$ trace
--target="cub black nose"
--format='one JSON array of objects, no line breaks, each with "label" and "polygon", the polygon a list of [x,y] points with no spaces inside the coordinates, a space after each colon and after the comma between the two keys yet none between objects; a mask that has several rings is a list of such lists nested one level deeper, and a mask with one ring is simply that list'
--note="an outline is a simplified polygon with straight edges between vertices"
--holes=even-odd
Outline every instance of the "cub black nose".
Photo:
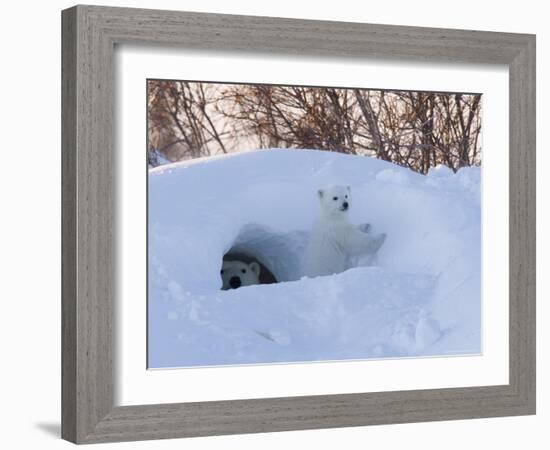
[{"label": "cub black nose", "polygon": [[233,289],[239,288],[241,285],[241,280],[238,276],[234,276],[230,278],[229,283],[230,287]]},{"label": "cub black nose", "polygon": [[343,208],[346,209],[348,209],[349,205],[348,202],[344,202],[343,204]]}]

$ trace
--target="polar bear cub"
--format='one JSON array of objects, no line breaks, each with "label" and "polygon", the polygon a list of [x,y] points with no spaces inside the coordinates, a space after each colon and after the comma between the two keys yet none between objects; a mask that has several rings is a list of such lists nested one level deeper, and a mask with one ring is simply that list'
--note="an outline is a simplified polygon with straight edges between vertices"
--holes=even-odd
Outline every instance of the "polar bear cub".
[{"label": "polar bear cub", "polygon": [[256,262],[252,262],[248,264],[242,261],[236,260],[231,260],[225,261],[224,259],[220,273],[222,278],[222,290],[236,289],[242,286],[247,286],[259,284],[260,280],[260,265]]},{"label": "polar bear cub", "polygon": [[320,204],[320,215],[312,229],[309,241],[305,251],[303,263],[303,274],[310,277],[334,274],[342,272],[354,266],[354,262],[365,256],[373,256],[383,244],[386,238],[386,234],[373,235],[370,231],[370,224],[355,226],[349,221],[349,211],[352,204],[350,186],[332,185],[318,191],[318,196]]}]

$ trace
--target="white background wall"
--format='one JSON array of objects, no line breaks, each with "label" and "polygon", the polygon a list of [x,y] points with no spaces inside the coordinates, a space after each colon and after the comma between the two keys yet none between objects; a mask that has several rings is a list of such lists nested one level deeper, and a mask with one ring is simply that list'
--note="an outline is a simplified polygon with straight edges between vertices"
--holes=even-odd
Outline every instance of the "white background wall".
[{"label": "white background wall", "polygon": [[[71,445],[59,439],[60,395],[60,10],[73,5],[70,1],[55,0],[46,2],[33,1],[5,2],[1,6],[0,101],[0,194],[2,203],[0,226],[1,327],[0,412],[3,424],[0,441],[3,448],[67,448]],[[412,448],[433,449],[494,448],[499,449],[544,448],[543,439],[549,440],[550,396],[545,380],[550,334],[544,327],[549,325],[548,309],[543,302],[549,295],[548,280],[548,239],[542,230],[548,227],[548,207],[543,208],[543,192],[550,184],[543,180],[543,169],[550,159],[542,150],[546,147],[549,97],[547,64],[549,53],[550,32],[543,2],[535,0],[487,2],[472,0],[449,2],[438,0],[363,2],[356,0],[301,2],[294,0],[260,1],[256,0],[116,1],[102,0],[102,4],[109,5],[272,16],[533,33],[537,33],[538,145],[538,361],[538,416],[313,431],[117,444],[118,448],[180,448],[185,445],[187,449],[257,449],[313,447],[320,448]]]}]

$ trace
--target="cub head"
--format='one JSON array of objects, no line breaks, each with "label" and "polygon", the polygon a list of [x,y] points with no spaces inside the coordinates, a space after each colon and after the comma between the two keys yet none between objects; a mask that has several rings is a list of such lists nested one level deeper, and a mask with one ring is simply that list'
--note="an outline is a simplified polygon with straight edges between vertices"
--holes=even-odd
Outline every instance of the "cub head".
[{"label": "cub head", "polygon": [[331,185],[319,190],[318,191],[318,195],[322,213],[326,215],[335,216],[345,216],[351,207],[351,191],[350,186]]},{"label": "cub head", "polygon": [[248,264],[244,262],[236,260],[231,261],[223,261],[221,272],[221,276],[223,283],[222,290],[236,289],[242,286],[248,286],[256,284],[259,284],[260,267],[257,262],[252,262]]}]

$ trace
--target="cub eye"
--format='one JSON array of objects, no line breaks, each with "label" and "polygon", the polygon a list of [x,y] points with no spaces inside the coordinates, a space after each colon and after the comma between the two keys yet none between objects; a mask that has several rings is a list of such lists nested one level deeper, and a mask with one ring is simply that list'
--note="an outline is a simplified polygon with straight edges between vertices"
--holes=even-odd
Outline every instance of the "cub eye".
[{"label": "cub eye", "polygon": [[224,274],[224,271],[223,268],[220,272],[220,274]]},{"label": "cub eye", "polygon": [[338,197],[333,197],[334,202],[335,201],[338,200]]},{"label": "cub eye", "polygon": [[246,273],[246,269],[242,269],[242,272],[243,274]]},{"label": "cub eye", "polygon": [[348,197],[348,195],[345,195],[346,200]]}]

